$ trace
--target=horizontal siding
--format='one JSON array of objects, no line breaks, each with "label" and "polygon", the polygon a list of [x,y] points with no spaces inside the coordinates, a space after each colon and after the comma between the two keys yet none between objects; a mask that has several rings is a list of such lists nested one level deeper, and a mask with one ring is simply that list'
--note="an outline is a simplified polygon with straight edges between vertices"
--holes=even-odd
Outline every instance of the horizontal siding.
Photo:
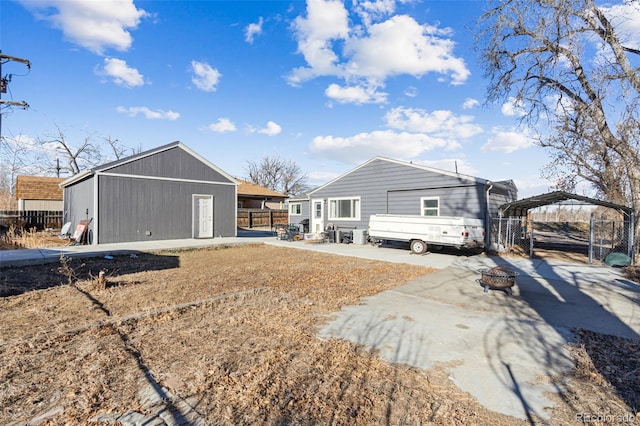
[{"label": "horizontal siding", "polygon": [[63,200],[32,200],[19,200],[21,210],[45,210],[50,211],[59,210],[57,211],[63,210]]},{"label": "horizontal siding", "polygon": [[311,199],[325,199],[339,197],[361,197],[361,217],[359,221],[341,221],[328,219],[325,215],[325,223],[330,222],[339,227],[367,228],[369,215],[386,213],[401,214],[420,214],[420,198],[424,196],[440,196],[441,215],[460,215],[475,218],[484,218],[485,187],[468,179],[434,172],[383,160],[375,160],[370,163],[346,175],[327,186],[311,194]]},{"label": "horizontal siding", "polygon": [[[99,203],[100,207],[99,226],[99,243],[192,238],[192,207],[194,194],[212,195],[214,199],[214,236],[234,236],[236,228],[236,205],[235,186],[229,185],[207,184],[107,176],[99,176]],[[145,234],[151,232],[150,236]]]},{"label": "horizontal siding", "polygon": [[112,173],[141,176],[162,177],[167,178],[232,183],[229,179],[178,146],[170,149],[142,158],[102,171],[108,173]]}]

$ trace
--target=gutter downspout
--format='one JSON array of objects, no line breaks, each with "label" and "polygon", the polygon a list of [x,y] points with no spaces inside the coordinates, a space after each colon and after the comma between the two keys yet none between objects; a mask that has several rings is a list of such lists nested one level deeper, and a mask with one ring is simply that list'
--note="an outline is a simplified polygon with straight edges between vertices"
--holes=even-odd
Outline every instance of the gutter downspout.
[{"label": "gutter downspout", "polygon": [[485,225],[485,250],[488,250],[490,248],[491,240],[491,222],[490,199],[490,192],[493,187],[493,182],[489,181],[487,183],[488,187],[486,191],[486,202]]}]

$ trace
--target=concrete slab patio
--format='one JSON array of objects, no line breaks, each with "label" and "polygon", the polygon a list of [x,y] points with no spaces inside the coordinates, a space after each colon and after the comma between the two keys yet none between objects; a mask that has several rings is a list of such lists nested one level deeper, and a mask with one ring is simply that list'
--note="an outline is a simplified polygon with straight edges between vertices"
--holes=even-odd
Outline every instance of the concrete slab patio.
[{"label": "concrete slab patio", "polygon": [[[451,380],[462,390],[468,392],[489,409],[526,420],[536,416],[545,419],[552,404],[546,393],[560,391],[564,385],[556,379],[574,366],[564,346],[573,339],[572,330],[577,328],[634,339],[640,339],[640,287],[622,276],[619,271],[611,268],[524,259],[505,259],[480,255],[469,258],[456,258],[449,266],[396,288],[365,299],[361,305],[345,307],[319,331],[322,338],[343,338],[379,351],[381,357],[391,362],[426,368],[442,365],[449,372]],[[495,289],[485,294],[478,281],[480,274],[477,270],[501,264],[520,272],[513,297]]]}]

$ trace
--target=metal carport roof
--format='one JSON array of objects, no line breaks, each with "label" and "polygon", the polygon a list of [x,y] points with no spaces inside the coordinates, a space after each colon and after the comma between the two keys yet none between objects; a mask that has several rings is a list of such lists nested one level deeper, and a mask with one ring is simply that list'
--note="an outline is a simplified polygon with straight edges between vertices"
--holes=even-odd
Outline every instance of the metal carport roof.
[{"label": "metal carport roof", "polygon": [[601,206],[615,209],[627,215],[632,214],[632,208],[605,201],[599,200],[562,191],[555,191],[504,204],[500,208],[500,212],[502,217],[515,216],[526,216],[529,210],[535,208],[568,200],[577,200],[589,204]]}]

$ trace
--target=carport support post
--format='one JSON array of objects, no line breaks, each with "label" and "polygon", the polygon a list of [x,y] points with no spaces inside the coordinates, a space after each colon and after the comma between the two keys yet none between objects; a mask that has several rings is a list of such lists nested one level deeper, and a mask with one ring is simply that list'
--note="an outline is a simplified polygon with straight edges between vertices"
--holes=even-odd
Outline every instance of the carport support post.
[{"label": "carport support post", "polygon": [[528,223],[529,227],[530,251],[530,258],[533,258],[534,250],[534,238],[533,221],[529,221]]},{"label": "carport support post", "polygon": [[635,264],[635,251],[636,253],[635,244],[635,212],[631,210],[630,215],[629,238],[629,252],[630,250],[629,256],[631,259],[633,264]]}]

